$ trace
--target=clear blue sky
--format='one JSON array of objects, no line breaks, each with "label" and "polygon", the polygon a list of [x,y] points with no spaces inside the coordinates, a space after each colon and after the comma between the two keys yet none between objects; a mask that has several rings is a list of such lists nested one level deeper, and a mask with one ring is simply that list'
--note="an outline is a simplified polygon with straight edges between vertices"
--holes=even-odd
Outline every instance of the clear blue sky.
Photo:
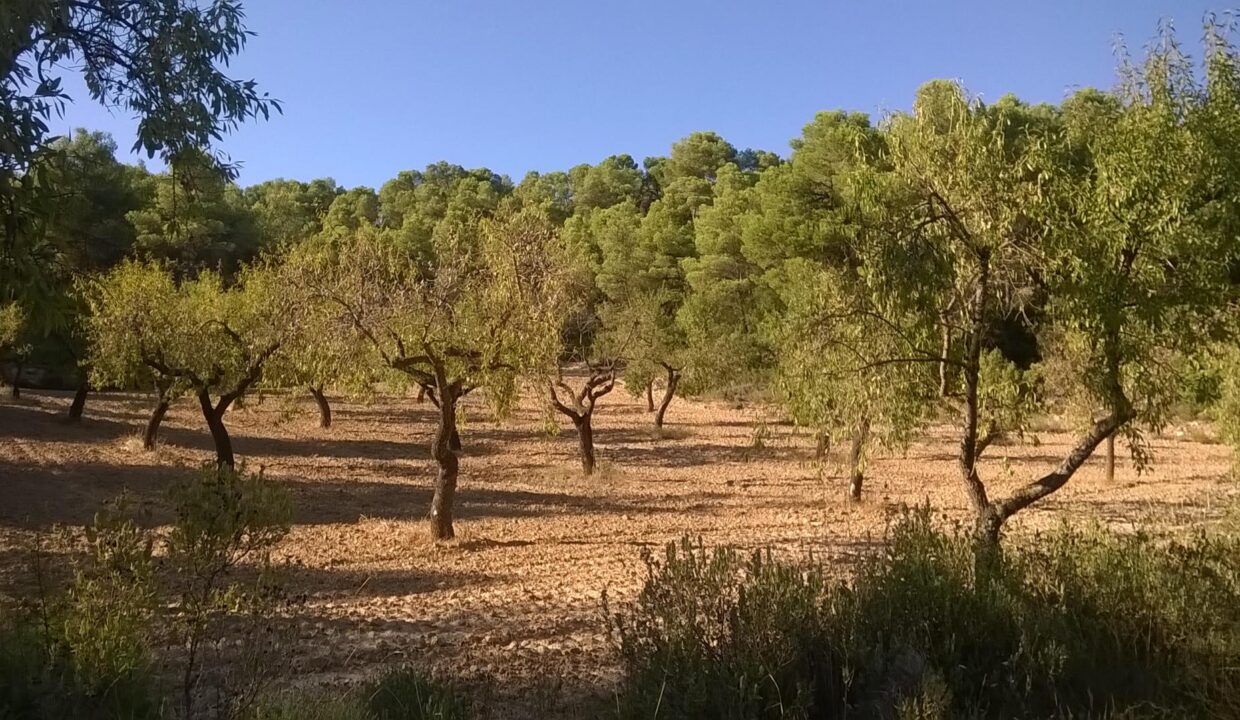
[{"label": "clear blue sky", "polygon": [[[694,130],[715,130],[737,146],[787,152],[787,144],[819,110],[840,108],[874,113],[906,108],[916,87],[930,78],[955,78],[988,101],[1011,91],[1030,101],[1058,101],[1075,87],[1113,85],[1115,38],[1121,33],[1135,53],[1153,36],[1159,18],[1173,18],[1186,45],[1196,52],[1203,13],[1230,6],[1193,0],[533,0],[246,0],[249,27],[258,34],[232,67],[233,75],[253,78],[285,104],[285,115],[242,128],[222,148],[242,163],[244,185],[276,177],[334,177],[344,185],[378,185],[402,171],[443,159],[470,167],[486,166],[519,180],[526,171],[564,169],[620,152],[637,158],[666,153],[672,142]],[[133,142],[133,121],[89,103],[79,85],[68,85],[78,100],[54,126],[60,133],[78,125],[112,132],[124,152]]]}]

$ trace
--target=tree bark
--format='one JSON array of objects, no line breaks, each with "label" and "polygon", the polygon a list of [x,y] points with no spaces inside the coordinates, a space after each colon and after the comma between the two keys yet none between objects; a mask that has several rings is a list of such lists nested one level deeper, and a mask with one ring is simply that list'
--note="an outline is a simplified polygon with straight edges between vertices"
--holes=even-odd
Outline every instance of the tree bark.
[{"label": "tree bark", "polygon": [[223,421],[223,416],[227,409],[227,405],[223,405],[217,408],[212,406],[210,396],[207,391],[201,391],[198,396],[203,414],[213,439],[217,456],[217,466],[235,469],[235,460],[230,437]]},{"label": "tree bark", "polygon": [[655,409],[653,397],[653,381],[649,381],[646,385],[645,391],[647,407],[647,412],[653,412]]},{"label": "tree bark", "polygon": [[143,450],[155,450],[158,431],[162,421],[169,407],[169,402],[166,398],[160,397],[153,409],[143,434]]},{"label": "tree bark", "polygon": [[666,412],[674,397],[675,393],[680,377],[680,371],[665,365],[667,376],[665,392],[656,412],[654,423],[656,429],[662,429]]},{"label": "tree bark", "polygon": [[855,502],[861,499],[864,480],[863,462],[865,446],[869,436],[869,418],[863,418],[854,430],[851,436],[848,459],[849,473],[849,498]]},{"label": "tree bark", "polygon": [[1105,474],[1107,483],[1114,482],[1116,457],[1115,456],[1115,438],[1113,434],[1107,437],[1106,442],[1106,457]]},{"label": "tree bark", "polygon": [[828,455],[830,451],[831,438],[828,433],[820,431],[816,436],[815,459],[820,461],[825,459]]},{"label": "tree bark", "polygon": [[461,438],[459,432],[454,423],[454,424],[449,437],[449,446],[452,451],[457,452],[461,451],[463,447]]},{"label": "tree bark", "polygon": [[968,308],[969,324],[966,340],[962,373],[964,385],[964,430],[960,442],[959,465],[966,492],[975,512],[975,530],[978,541],[982,544],[997,544],[999,527],[1002,521],[994,518],[995,513],[977,469],[980,414],[979,396],[980,357],[986,317],[986,304],[989,288],[989,251],[982,250],[977,254],[978,274]]},{"label": "tree bark", "polygon": [[89,390],[89,384],[86,380],[82,380],[77,387],[74,398],[70,406],[68,413],[68,421],[72,423],[80,422],[82,418]]},{"label": "tree bark", "polygon": [[322,387],[310,386],[309,389],[315,400],[319,411],[319,427],[325,429],[331,427],[332,419],[332,413],[330,404],[323,392]]},{"label": "tree bark", "polygon": [[592,433],[592,412],[583,415],[574,422],[578,435],[583,473],[587,478],[593,474],[595,467],[595,457]]},{"label": "tree bark", "polygon": [[941,345],[940,350],[942,359],[939,363],[938,369],[939,373],[939,393],[940,397],[947,397],[951,389],[951,368],[947,360],[950,356],[952,335],[950,328],[945,325],[941,330]]},{"label": "tree bark", "polygon": [[439,423],[432,443],[431,454],[438,466],[438,470],[430,512],[430,531],[433,540],[448,540],[454,538],[453,512],[459,467],[459,461],[452,447],[451,437],[456,433],[456,401],[455,390],[448,386],[441,376],[439,391]]},{"label": "tree bark", "polygon": [[416,398],[416,402],[420,404],[425,401],[426,397],[426,387],[419,385],[418,394]]},{"label": "tree bark", "polygon": [[[596,466],[592,427],[592,416],[599,399],[609,393],[614,387],[615,376],[613,368],[609,365],[601,367],[591,366],[592,373],[578,393],[561,381],[548,383],[549,396],[553,408],[568,417],[572,422],[578,434],[580,456],[584,476],[588,477],[592,475]],[[566,395],[564,399],[559,396],[557,387],[564,391]]]},{"label": "tree bark", "polygon": [[19,399],[21,395],[21,380],[24,368],[24,364],[19,362],[15,366],[15,372],[11,389],[11,397],[14,399]]}]

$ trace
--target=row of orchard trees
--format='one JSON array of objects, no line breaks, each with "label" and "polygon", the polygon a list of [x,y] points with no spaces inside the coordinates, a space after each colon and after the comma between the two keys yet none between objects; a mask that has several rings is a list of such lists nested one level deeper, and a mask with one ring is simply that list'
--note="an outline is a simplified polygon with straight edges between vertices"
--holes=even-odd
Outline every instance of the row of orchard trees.
[{"label": "row of orchard trees", "polygon": [[[1167,33],[1141,63],[1124,63],[1114,92],[1080,91],[1057,106],[977,101],[955,83],[932,81],[919,91],[911,109],[873,124],[863,115],[823,112],[808,125],[786,161],[770,153],[737,150],[713,133],[696,133],[640,165],[623,155],[561,173],[531,174],[518,184],[490,172],[440,164],[401,174],[377,191],[282,180],[233,191],[261,237],[259,259],[248,263],[189,263],[141,249],[88,287],[89,365],[100,384],[158,388],[161,405],[182,394],[197,397],[223,463],[233,462],[224,421],[227,409],[256,384],[357,390],[378,381],[415,385],[437,406],[439,422],[431,453],[439,470],[431,515],[435,537],[451,537],[457,465],[459,399],[477,390],[500,412],[511,406],[523,381],[532,381],[578,429],[586,472],[593,466],[591,415],[621,374],[630,391],[645,394],[659,426],[675,396],[742,385],[767,387],[799,424],[849,445],[851,494],[861,496],[865,453],[875,444],[899,448],[945,410],[957,419],[960,481],[975,509],[979,538],[994,543],[1006,518],[1062,487],[1099,444],[1121,434],[1144,462],[1143,432],[1163,425],[1190,368],[1213,365],[1219,408],[1237,407],[1236,296],[1240,274],[1240,68],[1223,29],[1209,22],[1200,63],[1191,62]],[[1031,412],[1054,406],[1076,414],[1080,435],[1060,464],[1003,496],[992,495],[979,463],[996,440],[1024,432]],[[173,174],[167,180],[182,193],[177,213],[191,213],[203,190]],[[564,360],[586,361],[592,374],[575,388],[555,370]]]}]

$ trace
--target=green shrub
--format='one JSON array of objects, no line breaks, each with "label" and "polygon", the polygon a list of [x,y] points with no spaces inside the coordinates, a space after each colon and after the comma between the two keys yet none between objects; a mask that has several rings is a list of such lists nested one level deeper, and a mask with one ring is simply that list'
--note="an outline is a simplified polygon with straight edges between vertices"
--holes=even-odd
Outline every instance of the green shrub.
[{"label": "green shrub", "polygon": [[469,717],[467,704],[463,696],[456,690],[412,669],[400,668],[389,672],[364,690],[369,717],[375,720],[464,720]]},{"label": "green shrub", "polygon": [[860,564],[852,582],[829,581],[819,565],[779,563],[760,553],[743,562],[731,549],[709,551],[686,542],[668,548],[662,559],[646,558],[650,577],[635,602],[610,616],[626,675],[616,701],[622,718],[920,718],[1139,718],[1240,717],[1240,539],[1199,534],[1179,542],[1067,529],[1025,540],[1017,538],[998,562],[980,562],[968,537],[933,530],[926,510],[909,514],[891,529],[884,549]]},{"label": "green shrub", "polygon": [[837,684],[839,674],[825,637],[821,604],[824,598],[822,574],[782,564],[759,552],[746,559],[730,549],[708,550],[685,539],[678,545],[669,545],[662,560],[645,553],[648,580],[630,612],[609,615],[628,675],[623,697],[622,716],[648,718],[707,717],[718,718],[799,717],[813,704],[816,686]]},{"label": "green shrub", "polygon": [[259,702],[247,717],[247,720],[372,720],[363,704],[351,695],[336,697],[323,693],[305,693],[287,692],[265,698]]},{"label": "green shrub", "polygon": [[[157,718],[161,711],[149,648],[151,619],[155,608],[151,535],[129,518],[124,496],[98,514],[84,535],[84,558],[75,564],[72,581],[62,595],[37,599],[31,608],[10,613],[0,627],[0,718],[37,718],[43,720],[78,718],[122,719]],[[36,568],[43,586],[42,566]]]},{"label": "green shrub", "polygon": [[[79,671],[81,665],[72,655],[55,627],[42,625],[42,619],[21,616],[5,618],[6,622],[0,630],[0,720],[157,720],[162,717],[162,707],[153,677],[145,665],[114,673],[105,684],[100,684],[103,674],[95,671],[86,676]],[[56,616],[47,616],[47,621],[56,622]]]}]

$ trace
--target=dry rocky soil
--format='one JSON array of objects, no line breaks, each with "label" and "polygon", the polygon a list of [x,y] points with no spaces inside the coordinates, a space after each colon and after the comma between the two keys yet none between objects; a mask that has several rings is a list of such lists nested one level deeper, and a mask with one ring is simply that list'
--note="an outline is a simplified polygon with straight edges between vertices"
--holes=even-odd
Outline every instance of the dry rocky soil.
[{"label": "dry rocky soil", "polygon": [[[902,504],[928,504],[949,523],[966,517],[950,424],[936,426],[904,453],[878,452],[869,464],[866,497],[859,505],[846,501],[838,448],[825,463],[812,460],[814,441],[764,406],[676,399],[663,438],[655,438],[644,402],[619,390],[602,399],[594,421],[600,468],[593,479],[581,479],[571,425],[551,435],[541,396],[531,391],[512,417],[496,422],[479,399],[471,397],[465,415],[456,541],[437,545],[427,539],[425,521],[434,469],[428,455],[435,410],[406,397],[379,397],[365,403],[336,398],[334,427],[320,430],[311,397],[251,399],[227,418],[239,458],[289,489],[294,501],[294,527],[277,554],[288,563],[291,588],[305,597],[290,683],[326,686],[352,683],[389,665],[410,662],[459,679],[474,690],[482,717],[578,717],[616,681],[616,661],[603,623],[602,594],[615,604],[632,597],[643,579],[642,552],[688,535],[710,544],[773,548],[792,557],[811,554],[845,569],[880,538],[890,517]],[[69,394],[26,390],[22,399],[0,401],[0,554],[6,586],[14,588],[30,539],[61,525],[86,524],[106,500],[126,490],[149,504],[158,523],[168,485],[212,456],[209,436],[194,404],[184,399],[168,414],[156,452],[142,452],[138,438],[150,400],[139,395],[93,394],[81,425],[63,423]],[[1208,522],[1222,514],[1240,490],[1230,476],[1231,451],[1210,441],[1208,429],[1189,423],[1152,438],[1154,468],[1138,476],[1122,452],[1115,482],[1107,483],[1097,455],[1062,491],[1012,522],[1018,535],[1065,519],[1171,529]],[[982,471],[997,489],[1047,471],[1064,455],[1072,435],[1052,428],[1039,433],[1039,442],[994,445]]]}]

